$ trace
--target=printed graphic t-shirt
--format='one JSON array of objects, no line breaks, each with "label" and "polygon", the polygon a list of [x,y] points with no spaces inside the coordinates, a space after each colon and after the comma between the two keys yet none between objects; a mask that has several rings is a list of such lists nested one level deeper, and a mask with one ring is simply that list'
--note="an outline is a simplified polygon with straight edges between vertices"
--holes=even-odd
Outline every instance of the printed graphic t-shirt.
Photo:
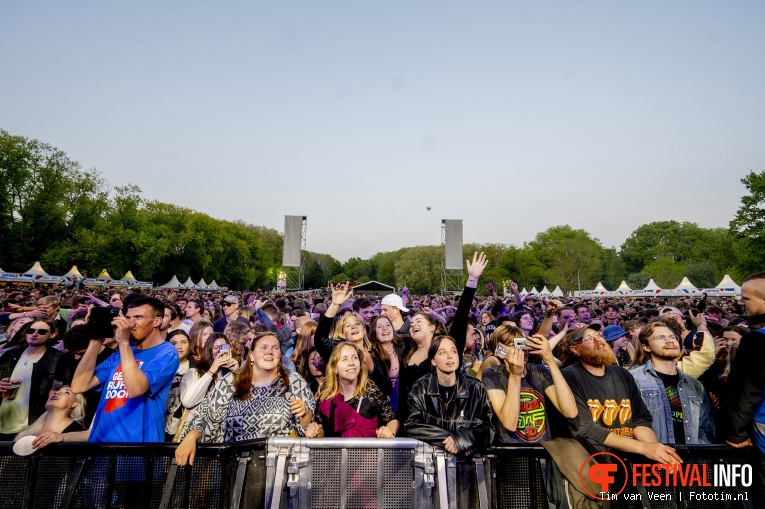
[{"label": "printed graphic t-shirt", "polygon": [[[520,410],[517,428],[515,432],[508,431],[494,414],[496,428],[498,432],[497,441],[504,444],[515,443],[534,443],[551,439],[546,408],[545,390],[553,384],[548,368],[544,365],[528,363],[526,367],[526,374],[521,378],[520,389]],[[504,363],[498,366],[491,366],[484,371],[482,380],[487,390],[500,390],[506,393],[509,381],[509,373]]]},{"label": "printed graphic t-shirt", "polygon": [[152,348],[141,350],[132,347],[133,355],[141,370],[148,380],[149,389],[142,397],[129,398],[123,379],[121,358],[118,351],[97,367],[94,374],[101,383],[101,396],[89,439],[92,442],[163,442],[164,436],[166,401],[173,378],[179,367],[179,361],[176,348],[169,343],[165,342]]}]

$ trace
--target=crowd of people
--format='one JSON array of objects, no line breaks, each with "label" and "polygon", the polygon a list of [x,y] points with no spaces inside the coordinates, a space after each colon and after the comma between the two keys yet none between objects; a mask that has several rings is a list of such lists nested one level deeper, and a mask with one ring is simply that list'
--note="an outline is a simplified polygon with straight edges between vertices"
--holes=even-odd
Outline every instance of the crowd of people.
[{"label": "crowd of people", "polygon": [[[198,443],[241,441],[271,436],[417,438],[464,459],[494,444],[542,443],[558,437],[577,440],[585,454],[608,450],[631,452],[660,463],[680,463],[675,444],[727,444],[735,448],[756,447],[758,485],[765,484],[765,272],[745,278],[740,298],[691,298],[631,297],[561,300],[521,294],[513,283],[513,296],[500,296],[487,283],[488,297],[475,294],[488,259],[478,252],[466,264],[468,280],[459,296],[410,295],[406,288],[388,295],[355,295],[350,284],[331,285],[325,293],[214,292],[159,290],[140,292],[4,288],[0,292],[4,333],[0,338],[0,442],[33,435],[35,448],[62,441],[121,442],[177,442],[176,459],[180,465],[193,464]],[[576,455],[553,453],[555,463],[575,461]]]}]

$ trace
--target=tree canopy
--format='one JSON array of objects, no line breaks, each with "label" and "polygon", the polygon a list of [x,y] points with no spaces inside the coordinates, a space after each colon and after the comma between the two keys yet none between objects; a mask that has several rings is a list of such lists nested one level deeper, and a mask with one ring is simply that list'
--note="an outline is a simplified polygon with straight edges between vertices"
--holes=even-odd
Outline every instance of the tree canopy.
[{"label": "tree canopy", "polygon": [[[6,270],[24,270],[39,259],[50,273],[65,273],[73,264],[95,276],[105,267],[115,278],[130,269],[138,279],[162,283],[173,276],[212,279],[223,285],[239,289],[264,287],[275,284],[281,264],[282,235],[275,230],[239,221],[224,221],[178,205],[146,200],[136,184],[111,188],[95,168],[86,169],[55,147],[0,130],[0,240],[0,267]],[[624,279],[634,288],[642,288],[651,277],[662,287],[675,287],[685,275],[698,287],[712,287],[726,272],[736,279],[765,268],[765,173],[751,172],[741,180],[749,194],[742,197],[741,206],[727,229],[702,227],[693,222],[661,221],[640,225],[618,249],[605,247],[587,232],[565,225],[551,226],[521,247],[499,243],[464,245],[464,258],[471,258],[473,251],[485,251],[491,262],[481,279],[500,289],[512,279],[522,287],[560,287],[565,291],[593,288],[599,280],[612,290]],[[304,252],[304,288],[324,287],[328,282],[349,280],[355,283],[376,280],[395,287],[407,285],[413,293],[435,293],[441,288],[442,246],[416,246],[378,253],[368,259],[354,257],[342,263],[328,254]],[[486,293],[485,284],[480,284],[478,293]]]}]

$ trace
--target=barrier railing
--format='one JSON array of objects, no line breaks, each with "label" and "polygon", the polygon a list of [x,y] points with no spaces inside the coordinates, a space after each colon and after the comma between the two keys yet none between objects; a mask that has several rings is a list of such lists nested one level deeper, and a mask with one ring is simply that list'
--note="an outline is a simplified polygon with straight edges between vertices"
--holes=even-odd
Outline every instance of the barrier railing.
[{"label": "barrier railing", "polygon": [[[233,509],[259,507],[271,509],[464,508],[496,509],[511,508],[536,509],[549,508],[544,482],[550,468],[549,457],[541,446],[498,447],[466,460],[445,454],[442,450],[412,439],[312,439],[275,438],[234,444],[199,446],[193,467],[178,467],[174,460],[175,444],[57,444],[26,457],[14,456],[9,443],[0,443],[0,508],[18,509],[123,508],[206,508]],[[608,501],[611,508],[755,508],[754,488],[638,486],[628,485],[617,500]],[[687,464],[707,465],[707,478],[712,476],[713,465],[752,464],[746,452],[721,446],[677,446],[677,450]],[[690,491],[697,493],[724,493],[730,500],[690,499]],[[630,470],[632,462],[647,463],[644,458],[621,455]]]}]

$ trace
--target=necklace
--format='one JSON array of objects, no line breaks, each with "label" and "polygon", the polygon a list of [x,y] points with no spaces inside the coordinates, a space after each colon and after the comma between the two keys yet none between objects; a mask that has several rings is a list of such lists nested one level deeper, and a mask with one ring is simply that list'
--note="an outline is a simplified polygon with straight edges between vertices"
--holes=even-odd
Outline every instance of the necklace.
[{"label": "necklace", "polygon": [[448,410],[449,406],[454,398],[456,394],[456,386],[453,388],[455,389],[453,393],[452,393],[450,397],[448,396],[449,392],[449,388],[444,388],[444,392],[446,393],[447,397],[447,401],[444,401],[444,398],[441,397],[441,392],[439,389],[439,399],[444,406],[444,409]]},{"label": "necklace", "polygon": [[28,365],[29,361],[35,362],[35,361],[39,360],[39,358],[43,355],[39,355],[33,358],[31,358],[28,354],[26,349],[22,354],[24,358],[23,366],[24,365]]}]

